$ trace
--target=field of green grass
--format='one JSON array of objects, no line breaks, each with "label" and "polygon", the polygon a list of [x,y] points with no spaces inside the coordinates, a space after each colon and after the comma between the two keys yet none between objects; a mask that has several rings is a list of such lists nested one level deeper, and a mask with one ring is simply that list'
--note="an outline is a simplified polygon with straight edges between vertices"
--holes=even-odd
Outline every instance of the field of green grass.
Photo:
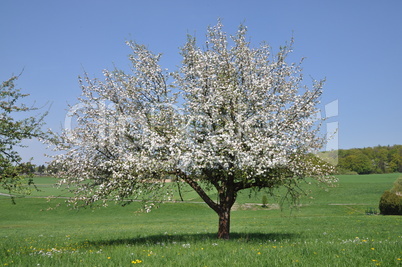
[{"label": "field of green grass", "polygon": [[199,200],[194,192],[183,190],[185,202],[167,203],[149,213],[138,213],[139,202],[122,207],[111,203],[107,208],[72,210],[65,205],[63,198],[44,198],[48,196],[67,197],[69,193],[51,186],[57,180],[47,177],[35,178],[35,183],[41,191],[16,199],[17,204],[13,205],[8,197],[0,196],[0,266],[217,266],[402,266],[402,216],[365,215],[368,209],[377,209],[382,192],[391,188],[393,183],[400,174],[384,174],[382,175],[340,176],[337,187],[324,189],[313,186],[310,197],[302,198],[298,206],[292,208],[287,205],[279,209],[279,197],[268,197],[268,209],[260,206],[263,193],[242,192],[232,212],[231,229],[231,240],[225,241],[216,239],[218,219],[215,213]]}]

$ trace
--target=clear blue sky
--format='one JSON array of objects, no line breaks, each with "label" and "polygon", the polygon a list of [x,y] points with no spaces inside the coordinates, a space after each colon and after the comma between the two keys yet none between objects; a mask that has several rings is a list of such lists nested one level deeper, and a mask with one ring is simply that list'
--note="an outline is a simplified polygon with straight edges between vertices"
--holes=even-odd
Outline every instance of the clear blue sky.
[{"label": "clear blue sky", "polygon": [[[106,68],[128,68],[127,55],[131,52],[124,42],[131,39],[149,46],[152,51],[164,53],[162,62],[166,68],[174,68],[180,64],[179,47],[185,43],[187,33],[195,35],[203,42],[207,26],[216,24],[217,19],[221,18],[227,32],[234,33],[241,22],[248,26],[251,42],[256,45],[265,40],[276,49],[294,36],[295,41],[293,58],[307,57],[304,63],[304,76],[317,79],[326,78],[325,93],[322,100],[323,104],[338,100],[340,114],[330,120],[339,122],[339,148],[365,147],[369,146],[402,144],[402,14],[402,1],[398,0],[338,0],[294,1],[278,0],[244,1],[232,0],[174,1],[96,0],[42,1],[0,0],[0,81],[24,70],[17,85],[31,95],[27,101],[40,106],[51,102],[50,113],[46,120],[48,128],[61,129],[68,108],[67,104],[75,104],[80,92],[77,77],[85,70],[93,77],[102,77],[101,71]],[[26,143],[30,146],[22,151],[25,160],[32,156],[36,164],[45,162],[44,147],[33,141]]]}]

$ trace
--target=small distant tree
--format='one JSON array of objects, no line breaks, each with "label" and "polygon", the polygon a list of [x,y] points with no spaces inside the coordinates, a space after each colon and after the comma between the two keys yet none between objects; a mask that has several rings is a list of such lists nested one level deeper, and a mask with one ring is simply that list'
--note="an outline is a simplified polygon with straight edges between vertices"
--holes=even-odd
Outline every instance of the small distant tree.
[{"label": "small distant tree", "polygon": [[46,169],[45,165],[39,165],[37,168],[37,172],[41,174],[45,173]]},{"label": "small distant tree", "polygon": [[0,181],[1,187],[11,193],[21,192],[26,190],[24,183],[24,178],[21,174],[22,172],[21,157],[15,149],[16,146],[21,146],[21,141],[25,139],[29,139],[37,137],[43,137],[44,133],[40,130],[43,123],[43,119],[46,114],[38,116],[33,116],[27,115],[25,118],[17,119],[22,117],[21,114],[28,114],[32,111],[37,110],[37,108],[27,106],[20,101],[29,94],[23,94],[19,89],[15,88],[15,82],[18,78],[18,76],[14,76],[9,79],[1,83],[0,88]]},{"label": "small distant tree", "polygon": [[262,207],[265,207],[263,208],[267,207],[268,201],[268,197],[265,195],[263,195],[262,200]]},{"label": "small distant tree", "polygon": [[[325,139],[319,135],[320,123],[315,120],[324,81],[314,81],[311,89],[304,85],[300,64],[287,64],[287,56],[292,50],[291,46],[282,46],[277,54],[272,54],[269,46],[264,43],[259,48],[252,48],[246,37],[246,27],[241,25],[235,35],[229,38],[219,22],[215,27],[209,27],[203,48],[199,48],[194,37],[190,36],[181,51],[183,59],[181,68],[177,72],[169,73],[159,66],[160,55],[151,53],[146,47],[133,42],[127,42],[133,51],[130,57],[132,73],[128,74],[121,70],[104,71],[105,80],[90,79],[87,74],[81,79],[82,95],[80,103],[71,109],[71,115],[76,118],[76,127],[65,131],[55,139],[56,149],[66,151],[55,157],[63,183],[74,184],[75,196],[71,201],[90,205],[96,201],[110,199],[120,200],[138,198],[163,200],[170,196],[165,188],[173,183],[166,183],[166,178],[174,176],[176,181],[188,184],[219,217],[218,238],[228,239],[230,231],[230,212],[240,190],[286,187],[291,196],[299,196],[298,184],[309,177],[325,183],[333,180],[327,175],[333,171],[332,167],[318,162],[310,153],[321,148]],[[210,196],[211,189],[217,193],[217,200]]]}]

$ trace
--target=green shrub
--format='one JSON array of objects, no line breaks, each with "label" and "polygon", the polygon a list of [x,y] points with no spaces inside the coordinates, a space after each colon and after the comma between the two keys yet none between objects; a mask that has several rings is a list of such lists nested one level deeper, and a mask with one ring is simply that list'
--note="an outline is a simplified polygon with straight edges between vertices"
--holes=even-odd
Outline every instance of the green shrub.
[{"label": "green shrub", "polygon": [[263,208],[267,207],[268,201],[268,199],[266,195],[263,195],[262,200],[262,207],[265,207]]},{"label": "green shrub", "polygon": [[398,192],[392,192],[388,190],[383,193],[383,194],[380,200],[379,207],[381,214],[386,215],[402,215],[402,195]]}]

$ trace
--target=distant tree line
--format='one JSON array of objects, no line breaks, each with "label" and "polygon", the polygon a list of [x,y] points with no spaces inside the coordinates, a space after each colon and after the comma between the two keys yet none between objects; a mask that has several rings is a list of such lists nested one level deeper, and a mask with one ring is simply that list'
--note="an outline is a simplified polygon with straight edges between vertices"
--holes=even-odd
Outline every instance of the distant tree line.
[{"label": "distant tree line", "polygon": [[52,169],[50,166],[40,165],[36,165],[29,162],[24,162],[17,165],[16,168],[19,174],[24,175],[32,175],[30,174],[38,175],[52,174]]},{"label": "distant tree line", "polygon": [[39,165],[32,164],[31,162],[22,162],[20,163],[15,165],[15,169],[18,174],[24,176],[32,176],[30,175],[39,176],[44,176],[48,175],[51,176],[56,174],[62,170],[60,164],[56,164],[55,162],[51,162],[47,165],[43,164]]},{"label": "distant tree line", "polygon": [[[402,172],[402,145],[394,145],[392,146],[380,146],[363,148],[343,149],[336,151],[326,153],[328,161],[332,163],[334,155],[338,154],[337,174],[374,174]],[[46,166],[44,165],[34,165],[28,162],[29,163],[20,163],[19,168],[21,174],[50,175],[58,173],[61,169],[60,165],[53,162]]]},{"label": "distant tree line", "polygon": [[402,145],[395,145],[391,146],[380,146],[363,148],[343,149],[338,150],[338,163],[337,170],[339,174],[369,174],[378,173],[376,174],[387,173],[402,172]]}]

